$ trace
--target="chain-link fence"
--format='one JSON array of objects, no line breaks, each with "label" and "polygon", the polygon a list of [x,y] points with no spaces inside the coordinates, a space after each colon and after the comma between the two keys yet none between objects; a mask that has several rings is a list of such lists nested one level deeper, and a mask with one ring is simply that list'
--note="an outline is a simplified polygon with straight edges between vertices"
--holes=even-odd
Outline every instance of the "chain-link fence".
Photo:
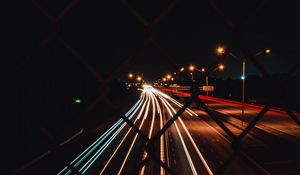
[{"label": "chain-link fence", "polygon": [[[138,21],[140,25],[144,27],[143,31],[146,31],[146,37],[135,47],[127,54],[120,59],[117,64],[106,76],[86,60],[69,41],[59,34],[63,29],[63,25],[68,22],[70,12],[78,13],[78,8],[79,4],[85,5],[89,2],[83,2],[79,0],[69,0],[64,7],[56,13],[50,13],[40,1],[36,0],[32,0],[31,3],[50,24],[50,32],[42,38],[36,48],[32,48],[31,56],[19,60],[23,68],[29,63],[33,57],[38,57],[43,50],[48,47],[53,47],[52,45],[59,45],[60,48],[75,60],[67,60],[71,62],[75,61],[79,66],[84,68],[100,85],[98,87],[99,90],[98,97],[86,107],[82,116],[86,116],[91,111],[101,102],[105,101],[109,106],[113,106],[107,96],[109,90],[108,83],[129,67],[132,62],[137,59],[142,52],[149,47],[154,47],[162,57],[173,66],[173,69],[178,70],[181,63],[175,58],[161,45],[156,32],[159,27],[159,25],[174,8],[181,5],[179,1],[173,0],[165,1],[167,3],[153,19],[146,19],[132,2],[128,0],[120,0],[116,8],[111,11],[121,8],[126,8],[127,12],[131,14],[133,19]],[[270,97],[256,117],[253,118],[239,135],[234,134],[205,102],[198,97],[200,93],[197,82],[192,85],[190,90],[191,96],[184,105],[163,127],[158,133],[150,139],[143,131],[139,130],[135,124],[125,116],[121,118],[146,142],[145,151],[148,153],[146,158],[140,163],[136,169],[132,170],[132,174],[136,174],[148,161],[153,160],[160,166],[164,168],[167,173],[171,174],[175,174],[171,167],[170,167],[154,155],[154,142],[160,138],[172,125],[184,111],[194,103],[200,108],[205,111],[210,118],[225,132],[230,139],[233,152],[231,154],[222,166],[218,167],[214,173],[217,174],[222,174],[238,156],[244,161],[258,174],[266,174],[266,172],[258,167],[245,155],[242,144],[243,140],[256,125],[273,106],[281,107],[296,124],[300,127],[300,121],[290,108],[285,103],[284,96],[288,89],[288,82],[293,81],[299,77],[300,58],[291,68],[287,73],[283,82],[279,82],[280,91],[273,93]],[[257,59],[255,54],[252,54],[243,37],[250,22],[255,19],[257,14],[265,8],[270,2],[265,0],[259,1],[250,11],[240,23],[236,24],[228,17],[214,0],[209,0],[204,2],[209,4],[214,15],[226,25],[233,32],[226,52],[211,65],[206,73],[208,75],[212,72],[217,65],[227,59],[231,59],[229,53],[234,51],[238,52],[260,72],[265,77],[270,77],[271,75],[261,63],[263,61]],[[299,160],[296,160],[296,165],[293,174],[299,174]],[[79,174],[70,164],[69,169],[75,174]],[[80,19],[79,15],[73,15]]]}]

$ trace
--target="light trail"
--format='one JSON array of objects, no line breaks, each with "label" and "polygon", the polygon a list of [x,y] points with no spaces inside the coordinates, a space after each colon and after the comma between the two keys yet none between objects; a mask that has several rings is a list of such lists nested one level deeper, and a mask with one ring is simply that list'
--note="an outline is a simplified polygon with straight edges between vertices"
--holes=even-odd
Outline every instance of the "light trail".
[{"label": "light trail", "polygon": [[[208,174],[213,175],[212,171],[211,170],[203,156],[195,143],[194,139],[191,136],[186,126],[180,117],[178,118],[187,135],[188,135],[188,137],[197,153],[198,157],[200,158],[202,162],[205,167],[205,168],[208,173]],[[167,100],[164,99],[165,101],[170,107],[174,113],[175,115],[176,111]]]},{"label": "light trail", "polygon": [[[123,143],[124,141],[125,140],[132,129],[133,128],[129,128],[129,129],[121,141],[118,146],[114,151],[113,153],[108,160],[105,165],[102,169],[100,173],[98,174],[101,175],[102,175],[109,164],[113,158],[114,156],[117,152]],[[138,118],[137,117],[133,123],[134,124],[137,122]],[[142,112],[144,108],[142,108],[141,110]]]},{"label": "light trail", "polygon": [[[148,135],[150,139],[153,133],[156,114],[157,112],[159,115],[159,128],[162,129],[164,122],[162,110],[158,101],[158,97],[167,110],[171,118],[176,112],[171,103],[181,108],[183,105],[168,95],[153,88],[152,86],[146,85],[141,94],[140,98],[130,110],[126,112],[125,116],[129,119],[135,118],[133,125],[140,119],[142,119],[139,125],[139,130],[144,126],[145,121],[149,115],[150,107],[152,108],[152,118]],[[125,132],[124,128],[128,124],[122,119],[120,119],[115,123],[95,141],[78,156],[69,164],[75,168],[80,167],[79,172],[84,175],[95,162],[110,146],[113,141],[116,140],[117,136],[123,136],[120,134]],[[193,174],[197,175],[197,171],[185,141],[179,127],[177,121],[174,121],[174,125],[178,135]],[[197,154],[209,175],[213,175],[209,167],[190,134],[182,119],[178,117],[180,123],[197,153]],[[102,175],[110,164],[113,159],[127,139],[129,134],[133,129],[129,127],[124,135],[103,167],[99,175]],[[159,154],[161,162],[167,162],[167,165],[170,166],[168,155],[168,146],[166,141],[165,143],[165,133],[160,138],[160,144],[159,146],[160,150]],[[136,133],[124,159],[117,174],[120,175],[123,171],[129,157],[137,140],[138,133]],[[60,175],[63,173],[66,175],[72,174],[72,170],[66,166],[57,174]],[[191,116],[198,116],[195,112],[188,108],[184,111]],[[140,171],[140,175],[144,175],[146,166],[145,164]],[[142,157],[142,161],[146,158],[148,153],[144,150]],[[164,168],[160,167],[160,175],[165,175],[165,171]],[[80,164],[87,159],[89,158],[82,167]]]},{"label": "light trail", "polygon": [[79,169],[79,172],[81,172],[81,170],[83,175],[93,163],[104,151],[114,139],[119,133],[123,128],[119,128],[112,136],[113,137],[109,138],[105,144],[101,147],[100,148],[84,165]]},{"label": "light trail", "polygon": [[[76,167],[92,152],[108,137],[108,135],[112,133],[114,129],[115,129],[122,123],[122,119],[120,119],[104,133],[95,141],[86,149],[70,163],[71,165],[75,163],[80,157],[81,159],[73,166]],[[144,100],[144,94],[142,94],[140,98],[137,102],[125,115],[126,117]],[[68,169],[67,165],[66,167],[61,170],[58,174],[59,175],[63,173],[64,171]],[[83,155],[87,152],[89,152],[85,155]],[[133,115],[130,116],[130,117],[131,118]],[[69,172],[65,173],[68,174],[68,173]]]},{"label": "light trail", "polygon": [[[187,158],[193,174],[196,175],[197,175],[197,172],[193,162],[190,155],[185,143],[179,129],[176,121],[174,121],[174,123],[176,130],[178,134],[183,147],[185,153]],[[163,98],[164,97],[159,97],[167,109],[167,112],[168,110],[170,116],[173,117],[173,115],[167,104],[165,102]]]},{"label": "light trail", "polygon": [[[105,144],[107,146],[102,146],[94,155],[79,171],[80,171],[84,170],[83,171],[82,173],[83,175],[98,158],[108,146],[109,145]],[[109,138],[111,139],[105,143],[107,143],[107,142],[111,143],[113,139],[118,135],[116,134],[119,134],[122,128],[123,129],[125,127],[126,123],[123,123],[123,124],[120,129],[118,129],[116,133],[111,137],[113,138]],[[147,95],[146,97],[146,101],[149,101],[149,97]],[[144,107],[144,106],[143,104],[142,111]],[[83,170],[83,169],[85,166],[86,168]],[[135,113],[132,114],[132,115],[133,116]],[[145,101],[144,105],[146,103]],[[137,111],[136,109],[135,112]]]},{"label": "light trail", "polygon": [[[120,119],[111,127],[95,141],[86,149],[70,163],[71,165],[75,163],[79,158],[81,158],[74,166],[75,168],[88,156],[105,140],[108,136],[109,135],[121,124],[123,119]],[[140,98],[136,104],[124,115],[127,117],[134,109],[138,109],[140,105],[143,102],[145,95],[146,94],[142,93]],[[62,174],[64,171],[68,169],[66,165],[66,167],[58,173],[58,175]],[[128,117],[131,118],[135,114],[137,110],[136,110]],[[69,174],[69,171],[68,171],[64,174]],[[88,152],[87,153],[87,154],[84,153]],[[121,126],[122,127],[124,124]]]},{"label": "light trail", "polygon": [[[154,96],[152,92],[150,92],[150,94],[152,105],[152,110],[153,108],[152,113],[153,113],[152,115],[152,119],[150,128],[148,136],[148,137],[150,140],[152,135],[153,129],[155,118],[155,113],[156,113],[155,109],[155,105],[154,98],[156,98],[152,96]],[[144,165],[141,170],[140,174],[143,175],[144,175],[145,167],[145,165]],[[143,156],[142,160],[144,160],[146,158],[147,154],[147,153],[145,150]]]},{"label": "light trail", "polygon": [[[168,95],[156,89],[154,89],[156,93],[164,97],[165,98],[170,100],[178,106],[181,107],[185,106]],[[187,108],[186,111],[188,114],[192,116],[192,114],[196,116],[198,116],[198,114],[197,114],[193,111],[191,109]]]},{"label": "light trail", "polygon": [[[160,138],[160,160],[165,163],[165,155],[164,148],[165,150],[164,145],[164,133]],[[158,111],[160,118],[160,129],[164,128],[163,127],[163,119],[161,110],[156,96],[154,94],[156,105],[157,105]],[[164,168],[162,167],[160,167],[160,175],[164,175],[165,173]],[[169,163],[168,161],[168,165],[169,167]],[[168,152],[167,153],[168,155]]]},{"label": "light trail", "polygon": [[[138,133],[136,133],[132,143],[128,151],[122,164],[117,174],[119,175],[121,174],[125,164],[127,160],[129,155],[131,152],[133,147],[138,135]],[[144,116],[141,123],[139,127],[139,129],[141,129],[145,120],[148,115],[149,111],[150,99],[147,103],[146,112],[145,110]],[[149,95],[148,93],[147,95]]]}]

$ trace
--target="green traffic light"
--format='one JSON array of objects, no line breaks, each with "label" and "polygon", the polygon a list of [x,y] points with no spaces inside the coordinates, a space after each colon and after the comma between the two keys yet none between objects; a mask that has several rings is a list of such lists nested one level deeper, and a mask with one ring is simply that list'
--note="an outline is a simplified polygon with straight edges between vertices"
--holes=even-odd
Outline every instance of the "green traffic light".
[{"label": "green traffic light", "polygon": [[81,99],[78,98],[74,100],[75,104],[80,104],[81,103]]}]

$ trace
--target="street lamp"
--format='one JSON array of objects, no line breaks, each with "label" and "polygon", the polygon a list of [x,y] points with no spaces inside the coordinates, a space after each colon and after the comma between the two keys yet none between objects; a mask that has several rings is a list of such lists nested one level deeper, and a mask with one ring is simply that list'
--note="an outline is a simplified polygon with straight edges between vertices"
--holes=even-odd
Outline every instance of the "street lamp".
[{"label": "street lamp", "polygon": [[166,77],[169,81],[172,77],[169,73]]},{"label": "street lamp", "polygon": [[225,51],[224,47],[220,46],[218,46],[216,50],[217,54],[222,55],[226,52]]},{"label": "street lamp", "polygon": [[223,70],[224,69],[224,65],[223,64],[219,64],[218,66],[219,70]]},{"label": "street lamp", "polygon": [[141,76],[137,76],[137,81],[142,81],[142,77]]},{"label": "street lamp", "polygon": [[193,72],[195,70],[195,66],[194,65],[190,65],[189,68],[190,72],[191,70],[190,74],[192,78],[192,81],[194,81]]},{"label": "street lamp", "polygon": [[128,76],[131,80],[133,78],[133,74],[131,73],[129,73]]},{"label": "street lamp", "polygon": [[[245,67],[246,69],[245,64],[245,58],[243,58],[242,61],[242,74],[241,78],[242,82],[242,118],[244,117],[245,101],[245,78],[246,80],[245,74],[245,70],[246,72]],[[260,55],[265,53],[266,54],[270,54],[271,52],[271,50],[269,49],[265,49],[265,50],[257,52],[257,53],[253,55],[253,59],[254,58]],[[225,53],[225,51],[224,47],[219,46],[217,49],[217,54],[221,55]],[[239,61],[240,61],[237,56],[236,57],[233,53],[229,52],[228,53],[229,55],[233,57]],[[242,128],[243,126],[243,119],[242,121]],[[219,68],[221,68],[220,66],[222,65],[219,65]]]},{"label": "street lamp", "polygon": [[190,71],[194,71],[195,67],[194,65],[190,65],[189,68]]},{"label": "street lamp", "polygon": [[[200,72],[201,73],[205,73],[206,71],[206,69],[204,67],[200,69],[197,69],[194,65],[193,70],[196,70]],[[218,70],[216,69],[222,70],[226,67],[222,64],[220,64],[212,71]],[[208,75],[206,74],[205,76],[206,86],[208,86]],[[208,96],[208,91],[206,91],[206,95]]]},{"label": "street lamp", "polygon": [[184,67],[182,67],[181,69],[180,67],[180,72],[183,72],[184,71]]}]

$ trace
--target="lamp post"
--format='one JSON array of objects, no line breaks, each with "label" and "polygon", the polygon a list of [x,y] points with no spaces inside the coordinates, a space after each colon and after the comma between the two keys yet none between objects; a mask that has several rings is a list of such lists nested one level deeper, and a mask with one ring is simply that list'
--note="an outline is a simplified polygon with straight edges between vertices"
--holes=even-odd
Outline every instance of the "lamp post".
[{"label": "lamp post", "polygon": [[[206,71],[206,69],[205,68],[201,68],[201,69],[196,68],[196,66],[192,65],[190,65],[189,68],[190,71],[194,71],[195,70],[200,72],[201,73],[205,73]],[[213,71],[220,70],[222,70],[226,67],[222,64],[219,64]],[[205,78],[205,83],[207,87],[209,85],[208,76],[206,73]],[[206,91],[206,95],[208,96],[208,91]],[[192,72],[191,75],[193,75]]]},{"label": "lamp post", "polygon": [[[245,58],[243,58],[242,61],[242,78],[241,76],[242,84],[242,100],[241,98],[242,104],[242,118],[244,118],[245,102],[245,86],[246,74],[245,76],[246,70],[246,65]],[[265,54],[270,54],[271,52],[271,50],[270,49],[266,49],[262,51],[260,51],[258,52],[253,55],[253,59],[254,58],[260,55]],[[220,46],[216,49],[217,53],[217,54],[222,55],[226,52],[225,51],[224,47]],[[240,59],[232,53],[230,52],[228,52],[228,54],[236,59],[236,60],[240,61]],[[243,119],[242,121],[242,128],[243,126]]]},{"label": "lamp post", "polygon": [[194,83],[193,71],[195,70],[195,66],[194,65],[190,65],[189,68],[190,72],[191,71],[190,75],[191,73],[192,80]]}]

